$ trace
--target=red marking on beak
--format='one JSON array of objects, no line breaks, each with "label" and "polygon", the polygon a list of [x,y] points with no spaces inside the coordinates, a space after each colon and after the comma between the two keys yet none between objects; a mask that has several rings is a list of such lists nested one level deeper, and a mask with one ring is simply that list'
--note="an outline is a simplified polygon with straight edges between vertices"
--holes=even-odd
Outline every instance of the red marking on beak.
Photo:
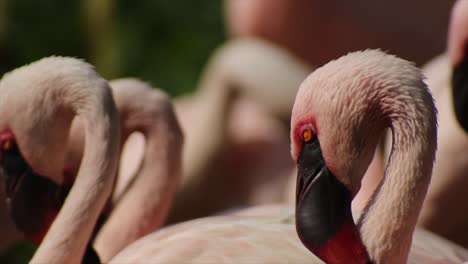
[{"label": "red marking on beak", "polygon": [[366,249],[360,237],[359,232],[354,223],[348,223],[341,226],[337,233],[318,249],[308,249],[316,254],[316,255],[330,264],[346,263],[355,264],[365,264],[370,263],[369,257]]}]

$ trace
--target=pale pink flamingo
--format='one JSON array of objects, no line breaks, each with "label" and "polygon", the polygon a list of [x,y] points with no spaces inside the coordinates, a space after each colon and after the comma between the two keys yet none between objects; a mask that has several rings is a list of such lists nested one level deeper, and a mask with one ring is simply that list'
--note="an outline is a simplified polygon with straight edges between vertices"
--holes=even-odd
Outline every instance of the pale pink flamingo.
[{"label": "pale pink flamingo", "polygon": [[468,73],[466,48],[468,43],[468,0],[460,0],[453,7],[449,31],[447,52],[431,61],[423,70],[428,78],[427,82],[434,95],[439,114],[439,135],[438,139],[439,145],[431,183],[428,194],[423,206],[418,224],[463,246],[468,248],[468,209],[465,205],[468,182],[466,175],[468,168],[468,128],[467,115],[468,105],[466,96]]},{"label": "pale pink flamingo", "polygon": [[[362,53],[354,53],[328,64],[310,76],[299,90],[293,112],[291,136],[293,157],[298,163],[298,190],[296,223],[299,235],[306,246],[328,263],[340,263],[344,261],[355,263],[365,263],[370,260],[376,263],[403,263],[407,261],[413,230],[430,180],[436,147],[436,112],[432,98],[422,80],[423,76],[418,69],[405,61],[376,51],[369,51]],[[351,200],[360,188],[361,178],[373,157],[377,144],[386,127],[390,127],[393,135],[392,151],[384,180],[370,201],[356,226],[351,215]]]},{"label": "pale pink flamingo", "polygon": [[[83,256],[95,223],[107,199],[111,193],[117,167],[120,138],[118,116],[109,86],[94,70],[92,66],[77,59],[57,57],[50,57],[17,69],[5,75],[0,83],[0,90],[2,95],[0,99],[1,163],[6,184],[8,206],[15,223],[26,236],[36,242],[42,242],[30,262],[34,263],[79,263]],[[69,180],[65,160],[65,150],[69,130],[74,116],[79,116],[83,119],[86,138],[83,159],[74,183],[62,206],[64,190],[63,186]]]},{"label": "pale pink flamingo", "polygon": [[[406,263],[409,254],[409,263],[459,263],[464,259],[468,259],[468,251],[454,244],[423,230],[417,230],[413,236],[417,217],[429,183],[436,146],[436,110],[420,71],[410,63],[379,51],[365,51],[350,54],[328,64],[311,74],[301,86],[293,110],[291,136],[293,157],[299,168],[297,188],[296,225],[299,236],[308,248],[328,263]],[[161,263],[273,263],[277,262],[298,263],[322,263],[319,259],[305,250],[295,234],[293,209],[270,207],[264,208],[260,207],[229,215],[194,220],[163,229],[135,242],[112,259],[110,263],[138,263],[142,262]],[[394,136],[393,150],[384,180],[370,201],[359,222],[355,226],[351,214],[351,200],[360,188],[360,181],[373,156],[379,137],[387,126],[391,126]]]},{"label": "pale pink flamingo", "polygon": [[[127,245],[138,238],[151,232],[161,226],[167,214],[179,181],[181,170],[181,156],[183,140],[182,132],[168,96],[160,90],[153,88],[148,84],[138,80],[127,78],[110,82],[113,96],[120,116],[121,134],[121,142],[126,142],[132,133],[139,132],[143,135],[144,145],[136,138],[129,142],[127,149],[130,153],[122,153],[120,168],[112,199],[107,210],[108,217],[98,231],[94,244],[101,261],[105,262]],[[77,168],[83,152],[84,140],[82,133],[81,122],[75,122],[71,133],[68,154],[69,164]],[[73,176],[75,170],[71,170]]]}]

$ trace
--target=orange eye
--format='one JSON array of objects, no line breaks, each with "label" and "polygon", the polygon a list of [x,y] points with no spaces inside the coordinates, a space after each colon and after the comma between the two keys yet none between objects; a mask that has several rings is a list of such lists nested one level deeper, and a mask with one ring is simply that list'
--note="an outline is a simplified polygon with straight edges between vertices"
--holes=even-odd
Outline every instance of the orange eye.
[{"label": "orange eye", "polygon": [[12,145],[12,141],[10,140],[6,140],[2,142],[2,150],[7,150],[11,149]]},{"label": "orange eye", "polygon": [[311,129],[308,128],[303,130],[302,135],[303,141],[307,143],[311,141],[313,136],[313,134],[311,130]]}]

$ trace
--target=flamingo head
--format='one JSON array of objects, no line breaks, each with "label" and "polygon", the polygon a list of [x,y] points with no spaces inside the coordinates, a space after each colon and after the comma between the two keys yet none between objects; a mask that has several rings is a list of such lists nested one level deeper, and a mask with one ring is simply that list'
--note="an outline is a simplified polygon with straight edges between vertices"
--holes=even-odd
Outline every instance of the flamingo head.
[{"label": "flamingo head", "polygon": [[69,86],[71,80],[64,77],[68,67],[92,69],[80,60],[55,57],[50,57],[17,69],[5,75],[0,83],[0,146],[0,179],[4,181],[6,189],[7,205],[9,212],[17,227],[27,238],[36,243],[40,243],[57,214],[70,188],[64,162],[64,150],[67,144],[68,130],[74,113],[65,103],[65,95],[48,88],[53,85]]},{"label": "flamingo head", "polygon": [[34,170],[24,158],[12,133],[8,132],[4,132],[0,134],[1,149],[0,152],[0,162],[1,174],[5,182],[6,190],[7,204],[9,212],[17,227],[27,238],[36,243],[40,243],[59,210],[68,192],[69,188],[63,188],[49,178],[38,173]]},{"label": "flamingo head", "polygon": [[297,165],[296,214],[296,226],[299,237],[307,248],[327,263],[370,263],[368,253],[361,239],[359,231],[353,220],[351,209],[351,201],[359,190],[362,178],[373,157],[379,139],[386,125],[374,100],[379,95],[360,88],[372,85],[378,76],[372,76],[372,67],[378,66],[384,56],[390,56],[378,51],[369,51],[351,53],[316,70],[303,82],[298,92],[292,113],[291,128],[292,155]]}]

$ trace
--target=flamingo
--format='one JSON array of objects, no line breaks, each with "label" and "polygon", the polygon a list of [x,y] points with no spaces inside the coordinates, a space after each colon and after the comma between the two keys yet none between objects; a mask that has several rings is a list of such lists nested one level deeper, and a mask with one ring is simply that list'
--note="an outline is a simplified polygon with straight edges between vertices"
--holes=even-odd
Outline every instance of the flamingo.
[{"label": "flamingo", "polygon": [[[278,261],[292,263],[323,263],[320,259],[328,263],[406,263],[409,254],[409,263],[459,263],[464,259],[468,259],[468,251],[427,231],[417,229],[413,236],[417,217],[429,183],[436,147],[436,112],[432,98],[425,85],[420,71],[410,63],[376,50],[368,50],[349,54],[318,69],[307,78],[300,87],[293,110],[291,125],[292,155],[298,166],[297,201],[296,210],[286,207],[258,207],[229,215],[215,216],[184,222],[161,230],[140,239],[117,254],[109,263],[181,263],[189,261],[193,263],[274,263]],[[379,137],[386,126],[392,126],[395,140],[385,179],[371,199],[357,224],[353,222],[351,214],[351,200],[360,187],[360,181],[373,156]]]},{"label": "flamingo", "polygon": [[[306,246],[318,255],[327,263],[362,263],[371,260],[376,263],[405,263],[409,247],[411,247],[410,263],[436,263],[445,259],[439,253],[462,250],[452,256],[451,260],[457,263],[468,257],[467,251],[424,230],[416,229],[411,246],[411,235],[417,215],[425,193],[431,173],[433,157],[435,153],[435,109],[422,81],[417,82],[417,70],[394,59],[385,63],[382,55],[377,53],[374,58],[361,59],[356,55],[346,57],[331,63],[309,77],[300,88],[293,111],[292,126],[295,130],[291,130],[293,158],[298,162],[298,201],[296,222],[299,235]],[[392,126],[393,136],[392,152],[385,179],[375,193],[357,222],[357,229],[351,215],[349,198],[353,196],[360,187],[360,179],[355,179],[369,163],[379,138],[383,131],[382,126]],[[405,156],[414,160],[420,167],[408,165],[403,162]],[[342,136],[335,127],[337,123],[342,129],[352,131],[349,135]],[[336,109],[329,109],[322,104],[333,100],[337,103]],[[396,73],[400,63],[400,79],[390,80],[392,71]],[[417,141],[433,143],[431,147],[421,146]],[[354,240],[348,252],[341,249]],[[364,68],[355,70],[355,63],[362,63]],[[342,114],[349,113],[357,118],[346,122],[350,117]],[[344,97],[347,103],[341,104],[336,98]],[[408,96],[415,96],[416,102],[408,102]],[[420,146],[414,150],[409,150],[403,146]],[[370,142],[370,147],[362,143],[363,137]],[[347,72],[340,78],[336,77],[336,72]],[[407,104],[412,106],[407,109],[398,109]],[[441,252],[433,251],[436,247],[444,248]],[[375,73],[370,73],[368,69],[376,67]],[[316,200],[315,204],[307,204],[311,200]],[[405,120],[409,120],[413,124],[413,128]],[[309,220],[311,216],[315,216],[314,222]],[[409,188],[402,185],[412,183]],[[384,210],[385,206],[394,210]],[[391,219],[387,223],[381,219]],[[334,177],[341,174],[347,177]],[[405,199],[412,201],[410,206]],[[407,137],[419,133],[416,137]],[[335,199],[341,201],[335,205]],[[381,89],[374,92],[370,89]],[[326,150],[327,146],[335,146]],[[355,161],[350,165],[349,160]],[[334,80],[327,83],[327,79]],[[354,96],[356,102],[351,101]],[[409,113],[406,117],[403,113]]]},{"label": "flamingo", "polygon": [[468,215],[463,208],[462,201],[466,201],[466,188],[468,181],[466,174],[468,167],[468,156],[466,152],[468,145],[468,127],[466,105],[467,60],[466,47],[468,36],[468,1],[460,0],[453,6],[449,31],[447,51],[430,62],[423,69],[428,79],[428,84],[434,95],[439,112],[439,145],[431,183],[426,200],[423,206],[418,224],[467,248],[468,244]]},{"label": "flamingo", "polygon": [[[292,128],[292,154],[298,165],[297,222],[298,235],[306,246],[328,263],[341,263],[346,260],[355,263],[375,262],[380,263],[403,263],[407,261],[413,231],[430,179],[436,147],[436,112],[431,95],[427,90],[418,69],[404,61],[377,51],[351,54],[325,66],[306,79],[296,98],[305,98],[297,101],[293,109]],[[385,179],[367,206],[357,225],[353,222],[350,206],[352,197],[357,193],[363,173],[373,157],[379,137],[387,126],[391,127],[393,136],[392,152],[386,171]],[[336,105],[332,108],[325,107],[324,103]],[[308,89],[304,87],[320,87],[320,89]],[[355,81],[344,82],[350,79]]]},{"label": "flamingo", "polygon": [[[41,243],[30,263],[78,263],[83,258],[92,230],[101,211],[112,190],[118,159],[120,134],[118,116],[109,86],[94,70],[92,66],[80,60],[61,57],[49,57],[19,68],[5,75],[0,83],[0,117],[1,165],[6,186],[7,201],[10,212],[17,226],[29,239]],[[62,206],[65,183],[69,180],[65,160],[65,148],[69,129],[74,116],[78,116],[83,120],[86,139],[83,159],[74,183]]]},{"label": "flamingo", "polygon": [[[128,143],[130,153],[122,153],[120,168],[107,218],[98,231],[94,244],[101,261],[105,262],[127,245],[142,236],[153,231],[162,225],[176,191],[181,172],[181,156],[183,141],[183,135],[169,98],[165,93],[137,79],[127,78],[109,82],[120,117],[121,130],[121,142]],[[83,150],[82,122],[74,122],[71,133],[68,154],[69,166],[78,168]],[[137,131],[143,135],[144,145],[140,144],[141,139],[135,138],[128,142],[129,136]],[[139,164],[135,159],[139,157],[139,153],[143,158]],[[142,148],[144,152],[138,153]]]}]

